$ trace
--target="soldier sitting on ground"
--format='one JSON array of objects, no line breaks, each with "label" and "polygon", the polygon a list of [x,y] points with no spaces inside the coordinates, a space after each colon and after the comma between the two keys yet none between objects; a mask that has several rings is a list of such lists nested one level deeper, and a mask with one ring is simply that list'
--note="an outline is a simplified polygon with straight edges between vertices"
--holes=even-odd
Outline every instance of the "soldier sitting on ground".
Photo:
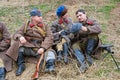
[{"label": "soldier sitting on ground", "polygon": [[17,31],[16,32],[13,36],[14,40],[14,44],[11,46],[7,52],[7,55],[13,59],[13,60],[17,62],[16,63],[18,67],[16,71],[16,76],[17,76],[21,75],[24,70],[26,69],[25,63],[26,59],[28,62],[32,62],[36,63],[38,59],[41,54],[45,54],[45,52],[47,52],[47,56],[45,60],[46,60],[46,67],[47,71],[51,71],[54,70],[55,56],[54,52],[51,50],[50,49],[53,43],[53,38],[52,33],[50,29],[51,28],[47,26],[42,20],[42,14],[38,9],[34,9],[30,11],[30,21],[29,21],[26,23]]},{"label": "soldier sitting on ground", "polygon": [[6,72],[13,70],[12,69],[12,59],[10,58],[5,54],[9,47],[10,47],[11,41],[10,33],[8,31],[6,27],[3,23],[0,23],[0,80],[5,80]]},{"label": "soldier sitting on ground", "polygon": [[[90,67],[93,63],[92,55],[93,56],[97,58],[100,56],[100,53],[101,51],[98,46],[100,45],[100,41],[98,36],[101,32],[100,25],[94,20],[89,19],[86,15],[84,10],[81,9],[76,11],[76,16],[78,20],[78,22],[74,24],[73,25],[70,31],[70,32],[74,34],[75,37],[73,38],[71,42],[72,42],[72,48],[74,49],[75,55],[80,65],[80,68],[81,72],[85,72],[88,66],[87,67],[86,59]],[[97,57],[96,56],[97,54]]]},{"label": "soldier sitting on ground", "polygon": [[67,13],[68,9],[63,5],[61,5],[57,8],[56,13],[57,17],[57,21],[56,19],[52,24],[51,28],[54,36],[54,43],[57,43],[54,45],[57,52],[57,56],[58,56],[57,60],[58,62],[62,60],[62,56],[65,57],[63,58],[65,63],[68,63],[68,50],[69,42],[69,38],[68,37],[70,36],[66,36],[66,32],[63,30],[67,30],[70,29],[72,24],[72,20],[68,17]]}]

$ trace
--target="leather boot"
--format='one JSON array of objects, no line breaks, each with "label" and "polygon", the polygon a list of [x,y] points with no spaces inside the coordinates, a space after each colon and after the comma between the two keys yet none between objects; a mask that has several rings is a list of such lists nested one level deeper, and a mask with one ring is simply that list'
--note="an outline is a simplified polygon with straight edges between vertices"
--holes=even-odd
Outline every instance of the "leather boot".
[{"label": "leather boot", "polygon": [[16,76],[18,76],[22,74],[25,69],[26,68],[24,62],[25,64],[24,60],[24,56],[23,53],[24,53],[23,49],[24,49],[22,46],[19,50],[17,62],[18,69],[16,71]]},{"label": "leather boot", "polygon": [[6,72],[5,68],[4,67],[0,67],[0,80],[5,80]]},{"label": "leather boot", "polygon": [[59,51],[57,52],[58,56],[57,60],[59,63],[62,59],[62,51]]},{"label": "leather boot", "polygon": [[88,67],[85,61],[85,58],[81,51],[77,49],[75,49],[74,52],[75,52],[75,56],[77,59],[80,66],[80,68],[79,68],[82,73],[84,73],[87,69]]},{"label": "leather boot", "polygon": [[67,43],[64,43],[63,45],[63,49],[64,61],[67,65],[68,62],[68,47]]},{"label": "leather boot", "polygon": [[86,58],[89,65],[90,67],[93,63],[93,60],[91,56],[88,54],[86,54]]},{"label": "leather boot", "polygon": [[55,71],[55,59],[51,59],[47,61],[46,66],[45,72],[50,72]]}]

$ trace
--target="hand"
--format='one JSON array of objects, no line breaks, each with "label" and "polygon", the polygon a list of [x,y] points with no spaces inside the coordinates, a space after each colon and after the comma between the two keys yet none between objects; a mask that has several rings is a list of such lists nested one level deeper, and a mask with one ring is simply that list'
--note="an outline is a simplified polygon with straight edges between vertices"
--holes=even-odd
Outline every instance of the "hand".
[{"label": "hand", "polygon": [[37,53],[39,54],[43,54],[44,52],[44,48],[39,48],[41,49],[38,49]]},{"label": "hand", "polygon": [[27,42],[25,38],[22,36],[21,35],[20,39],[19,39],[22,44],[23,44]]},{"label": "hand", "polygon": [[88,31],[87,27],[83,26],[82,26],[81,30],[86,31]]},{"label": "hand", "polygon": [[80,23],[73,23],[72,28],[70,30],[71,33],[76,33],[80,31],[82,27],[82,24]]},{"label": "hand", "polygon": [[57,33],[61,34],[64,30],[62,30]]}]

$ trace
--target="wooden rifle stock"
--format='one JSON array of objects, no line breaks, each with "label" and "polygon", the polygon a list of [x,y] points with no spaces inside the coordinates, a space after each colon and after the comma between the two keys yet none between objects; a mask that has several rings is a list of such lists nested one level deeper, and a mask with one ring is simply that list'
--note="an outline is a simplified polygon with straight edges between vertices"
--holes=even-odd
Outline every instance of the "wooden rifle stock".
[{"label": "wooden rifle stock", "polygon": [[39,67],[42,60],[44,56],[43,52],[40,56],[40,57],[36,65],[36,69],[32,77],[33,80],[34,80],[38,79],[40,68],[41,67]]}]

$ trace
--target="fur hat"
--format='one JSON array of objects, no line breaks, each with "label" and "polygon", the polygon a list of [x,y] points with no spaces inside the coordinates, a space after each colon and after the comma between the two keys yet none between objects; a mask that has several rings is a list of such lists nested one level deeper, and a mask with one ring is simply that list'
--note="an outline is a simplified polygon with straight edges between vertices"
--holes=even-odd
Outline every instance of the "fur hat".
[{"label": "fur hat", "polygon": [[59,17],[64,16],[67,12],[67,10],[65,6],[64,5],[60,5],[57,9],[56,11],[56,15]]},{"label": "fur hat", "polygon": [[40,16],[38,17],[42,16],[42,13],[37,9],[32,9],[30,13],[30,16]]}]

